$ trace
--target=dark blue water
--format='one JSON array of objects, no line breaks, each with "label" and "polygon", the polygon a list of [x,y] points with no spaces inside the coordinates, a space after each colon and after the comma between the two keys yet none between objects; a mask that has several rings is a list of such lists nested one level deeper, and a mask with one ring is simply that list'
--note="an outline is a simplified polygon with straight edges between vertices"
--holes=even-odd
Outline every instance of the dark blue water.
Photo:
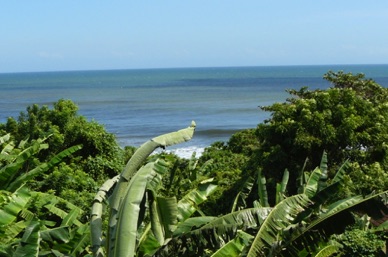
[{"label": "dark blue water", "polygon": [[197,124],[196,134],[193,140],[180,147],[186,148],[204,147],[215,141],[226,141],[230,135],[239,130],[254,127],[268,117],[269,113],[263,112],[257,107],[283,101],[289,96],[284,90],[306,86],[312,89],[330,87],[329,83],[321,78],[328,70],[358,73],[362,72],[382,85],[388,87],[388,65],[337,65],[335,66],[301,66],[213,68],[158,69],[138,70],[78,71],[0,74],[0,88],[1,92],[0,109],[0,122],[5,122],[8,116],[15,117],[29,105],[36,103],[40,105],[51,105],[59,99],[72,99],[79,107],[79,113],[104,125],[108,131],[115,134],[121,145],[139,145],[154,136],[187,127],[193,119]]}]

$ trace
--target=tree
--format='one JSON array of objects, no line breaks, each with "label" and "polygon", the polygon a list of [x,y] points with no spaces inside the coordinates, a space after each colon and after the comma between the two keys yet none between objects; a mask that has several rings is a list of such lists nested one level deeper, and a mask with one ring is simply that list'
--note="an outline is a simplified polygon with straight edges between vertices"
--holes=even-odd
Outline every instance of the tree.
[{"label": "tree", "polygon": [[118,144],[113,134],[107,132],[103,126],[94,121],[87,121],[85,117],[77,114],[78,106],[70,100],[61,99],[53,104],[53,109],[49,109],[47,105],[40,107],[36,104],[27,107],[26,112],[21,112],[17,120],[14,118],[9,118],[5,124],[0,124],[0,133],[3,129],[4,134],[10,133],[16,142],[29,138],[29,140],[48,137],[47,141],[50,145],[50,148],[39,156],[42,161],[51,157],[62,150],[74,145],[80,144],[84,146],[82,150],[77,153],[84,170],[88,173],[95,179],[102,173],[110,177],[119,173],[125,163],[123,159],[124,153]]},{"label": "tree", "polygon": [[[56,195],[72,202],[83,209],[86,216],[95,191],[98,189],[98,185],[110,177],[117,175],[124,166],[132,151],[130,148],[122,149],[118,144],[113,134],[107,132],[103,126],[94,121],[87,121],[86,118],[77,114],[78,106],[71,101],[62,99],[53,104],[52,110],[47,106],[39,106],[35,104],[27,107],[26,112],[22,112],[17,119],[13,118],[9,118],[5,124],[0,124],[0,132],[10,133],[13,141],[18,142],[26,139],[35,140],[46,137],[45,142],[51,146],[38,152],[30,162],[38,163],[40,162],[44,163],[61,151],[75,145],[83,145],[82,149],[74,153],[72,158],[68,159],[52,169],[47,173],[41,174],[32,181],[28,182],[29,187],[36,191],[56,193]],[[79,194],[80,191],[84,191],[84,194]]]},{"label": "tree", "polygon": [[[348,159],[365,167],[377,163],[386,171],[388,167],[388,89],[382,87],[372,80],[367,78],[362,74],[354,75],[350,74],[329,72],[323,77],[332,83],[332,87],[326,90],[315,90],[311,91],[306,88],[288,91],[293,96],[284,103],[276,103],[270,106],[260,108],[264,110],[272,112],[271,118],[258,125],[256,132],[259,144],[251,159],[250,169],[261,168],[265,175],[269,180],[269,184],[273,186],[279,181],[285,168],[289,168],[291,180],[294,181],[305,162],[305,157],[309,157],[306,168],[310,169],[318,164],[323,151],[327,151],[328,156],[332,163],[331,177],[335,168]],[[289,191],[296,192],[296,185],[290,185]]]}]

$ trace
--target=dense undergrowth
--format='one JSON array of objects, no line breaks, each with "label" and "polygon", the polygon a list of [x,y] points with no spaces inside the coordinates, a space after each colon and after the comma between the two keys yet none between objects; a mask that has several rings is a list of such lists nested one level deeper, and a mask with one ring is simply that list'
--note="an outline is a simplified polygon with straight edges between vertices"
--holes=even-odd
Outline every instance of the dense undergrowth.
[{"label": "dense undergrowth", "polygon": [[[387,229],[388,149],[388,89],[361,75],[329,72],[323,77],[333,84],[329,89],[311,91],[307,88],[289,91],[290,97],[286,102],[260,108],[271,113],[270,118],[255,128],[248,128],[231,136],[228,142],[216,142],[207,148],[200,158],[182,159],[172,154],[163,153],[145,158],[142,163],[153,167],[141,174],[159,174],[159,180],[144,184],[144,192],[138,194],[140,214],[136,227],[135,248],[128,256],[165,256],[341,256],[383,256],[386,252]],[[92,247],[89,225],[93,200],[97,192],[103,192],[108,197],[100,203],[112,208],[109,198],[114,191],[117,182],[113,180],[110,190],[101,191],[101,184],[121,173],[137,149],[133,147],[120,148],[114,136],[97,123],[77,114],[77,107],[72,101],[61,99],[52,107],[31,105],[16,118],[9,118],[6,123],[0,125],[0,256],[80,256],[91,255],[102,256],[120,240],[112,237],[108,209],[101,210],[101,229],[108,232],[97,235],[113,242],[109,247]],[[154,222],[155,211],[161,217],[167,218]],[[193,195],[202,195],[200,201]]]}]

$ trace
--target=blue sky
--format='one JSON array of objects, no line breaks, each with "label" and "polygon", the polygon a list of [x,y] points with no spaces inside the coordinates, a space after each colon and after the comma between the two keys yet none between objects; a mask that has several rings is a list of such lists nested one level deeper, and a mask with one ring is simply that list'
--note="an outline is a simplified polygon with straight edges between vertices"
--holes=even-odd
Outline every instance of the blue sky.
[{"label": "blue sky", "polygon": [[353,0],[299,1],[271,1],[249,0],[242,1],[220,0],[206,0],[128,1],[101,1],[97,0],[67,1],[3,1],[0,10],[0,72],[12,72],[66,70],[123,69],[182,67],[299,65],[332,64],[388,64],[388,0],[365,1]]}]

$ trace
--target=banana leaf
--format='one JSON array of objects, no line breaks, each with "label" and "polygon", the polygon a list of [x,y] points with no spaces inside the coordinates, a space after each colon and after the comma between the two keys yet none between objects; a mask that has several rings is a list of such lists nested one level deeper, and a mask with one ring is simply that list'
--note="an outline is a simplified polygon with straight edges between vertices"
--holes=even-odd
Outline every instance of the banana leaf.
[{"label": "banana leaf", "polygon": [[7,225],[15,221],[18,216],[19,213],[24,209],[31,197],[29,190],[25,187],[23,186],[15,191],[15,192],[11,194],[9,201],[1,206],[0,213],[0,227],[3,226]]},{"label": "banana leaf", "polygon": [[11,245],[13,242],[17,240],[16,236],[20,233],[29,225],[30,221],[21,220],[21,221],[14,223],[9,224],[3,227],[1,227],[0,232],[0,242],[1,240],[3,246],[7,245]]},{"label": "banana leaf", "polygon": [[[342,212],[347,211],[356,206],[360,204],[370,200],[376,197],[387,194],[388,190],[383,192],[369,195],[365,197],[360,195],[351,197],[337,201],[328,206],[325,210],[318,214],[314,215],[312,220],[307,219],[297,227],[299,228],[294,230],[285,239],[286,244],[283,246],[286,247],[291,246],[298,242],[298,240],[310,240],[307,238],[311,238],[315,235],[325,234],[324,233],[325,228],[316,228],[321,224],[330,218],[333,219]],[[337,226],[341,226],[345,229],[346,224],[337,223],[333,221]]]},{"label": "banana leaf", "polygon": [[178,211],[177,206],[177,201],[175,197],[171,197],[167,198],[163,197],[157,197],[154,199],[152,199],[151,208],[151,228],[153,233],[155,237],[158,241],[160,245],[164,244],[166,239],[171,238],[174,230],[175,230],[177,223],[177,215]]},{"label": "banana leaf", "polygon": [[264,207],[269,207],[268,196],[266,185],[266,179],[264,175],[263,176],[261,169],[258,173],[258,185],[259,201],[260,205]]},{"label": "banana leaf", "polygon": [[[162,135],[154,138],[148,141],[141,146],[136,151],[128,162],[124,170],[120,175],[120,178],[114,190],[112,195],[109,200],[109,204],[111,209],[109,223],[108,238],[114,238],[115,236],[119,212],[120,205],[124,198],[128,190],[130,181],[137,171],[139,167],[143,164],[146,159],[156,148],[160,147],[164,147],[180,143],[187,141],[191,139],[194,133],[196,125],[194,120],[189,127],[178,131]],[[110,244],[107,248],[111,248]]]},{"label": "banana leaf", "polygon": [[[147,164],[138,171],[131,180],[128,186],[128,190],[120,208],[115,237],[111,236],[110,239],[110,245],[113,247],[110,250],[115,257],[119,256],[121,257],[134,256],[136,252],[136,245],[138,225],[141,223],[141,207],[147,185],[150,175],[156,172],[154,170],[157,165],[153,162]],[[116,240],[117,237],[120,240]]]},{"label": "banana leaf", "polygon": [[278,244],[282,241],[281,236],[282,231],[290,225],[301,211],[308,207],[310,201],[305,194],[299,194],[287,198],[274,207],[274,208],[265,220],[258,232],[252,244],[247,256],[249,257],[262,256],[271,256],[272,252],[267,252],[266,249],[276,249],[281,246]]},{"label": "banana leaf", "polygon": [[328,165],[327,154],[325,150],[322,156],[321,161],[319,168],[321,172],[321,176],[319,180],[318,187],[318,192],[327,186],[328,174]]},{"label": "banana leaf", "polygon": [[276,189],[276,204],[280,203],[281,201],[285,199],[286,195],[287,186],[289,179],[289,172],[286,168],[283,174],[282,180],[280,184],[278,182]]},{"label": "banana leaf", "polygon": [[[85,224],[80,227],[73,227],[69,229],[69,236],[67,242],[63,242],[55,241],[53,246],[51,250],[53,250],[57,252],[62,254],[58,256],[84,256],[84,255],[87,251],[88,246],[90,246],[90,232],[88,224]],[[65,228],[67,227],[62,227]]]},{"label": "banana leaf", "polygon": [[59,226],[61,227],[57,227],[50,229],[45,229],[40,231],[40,236],[42,240],[49,242],[60,242],[65,243],[69,242],[70,238],[70,228],[67,226]]},{"label": "banana leaf", "polygon": [[10,136],[9,132],[8,134],[6,134],[0,137],[0,145],[4,143],[9,141],[10,137]]},{"label": "banana leaf", "polygon": [[178,213],[177,217],[179,222],[181,222],[192,216],[198,209],[198,205],[202,203],[207,200],[207,197],[213,193],[214,193],[217,188],[217,186],[213,184],[211,180],[208,182],[203,182],[198,185],[198,187],[192,190],[181,199],[178,203]]},{"label": "banana leaf", "polygon": [[[250,176],[248,177],[247,177],[243,184],[242,188],[237,194],[233,203],[231,212],[233,212],[246,207],[246,200],[253,188],[254,184],[254,177]],[[241,200],[242,204],[240,206],[239,203]]]},{"label": "banana leaf", "polygon": [[321,179],[322,174],[321,170],[318,168],[317,168],[313,170],[308,179],[304,188],[304,192],[303,193],[307,195],[310,199],[317,193],[319,185],[320,177]]},{"label": "banana leaf", "polygon": [[174,236],[172,241],[169,245],[173,245],[179,249],[183,244],[181,243],[190,240],[192,248],[202,249],[207,248],[217,249],[223,246],[225,242],[232,240],[237,236],[238,231],[243,231],[247,230],[252,231],[257,231],[257,229],[264,221],[270,212],[272,208],[268,207],[262,207],[258,208],[253,208],[245,209],[224,215],[220,217],[209,217],[209,216],[189,218],[183,222],[178,224],[177,228],[174,232]]},{"label": "banana leaf", "polygon": [[39,254],[39,243],[41,239],[39,234],[40,228],[40,222],[37,220],[33,220],[26,229],[18,246],[17,246],[16,250],[13,255],[15,257],[31,257],[35,256],[37,257]]},{"label": "banana leaf", "polygon": [[316,254],[315,257],[329,257],[333,255],[334,254],[338,253],[340,249],[340,246],[338,245],[327,245]]},{"label": "banana leaf", "polygon": [[41,164],[28,172],[23,174],[24,175],[19,176],[13,181],[10,184],[7,189],[7,190],[12,191],[24,183],[30,180],[36,176],[45,172],[50,169],[54,166],[59,163],[66,157],[81,149],[83,147],[80,145],[76,145],[65,150],[54,156],[49,162]]},{"label": "banana leaf", "polygon": [[251,243],[254,237],[251,235],[242,231],[238,231],[236,237],[232,240],[227,243],[213,254],[211,257],[220,257],[229,256],[227,257],[241,256],[241,255],[245,248],[247,248]]}]

